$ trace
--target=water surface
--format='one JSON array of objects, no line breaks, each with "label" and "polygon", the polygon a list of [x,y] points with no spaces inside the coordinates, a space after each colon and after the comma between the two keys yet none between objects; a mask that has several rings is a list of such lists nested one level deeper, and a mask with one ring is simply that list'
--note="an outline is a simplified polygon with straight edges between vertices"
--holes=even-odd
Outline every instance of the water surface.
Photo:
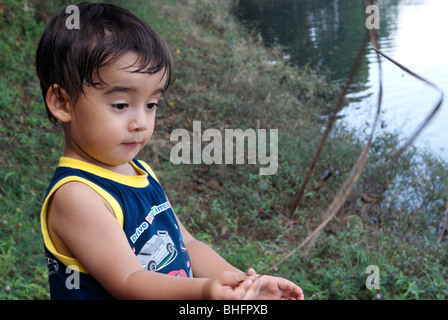
[{"label": "water surface", "polygon": [[[239,0],[236,14],[243,22],[254,28],[261,34],[266,45],[281,44],[290,56],[291,62],[301,66],[308,64],[326,74],[334,81],[345,81],[366,32],[364,6],[362,0]],[[448,43],[444,35],[446,29],[445,16],[448,11],[448,0],[385,0],[380,2],[380,29],[378,30],[380,49],[388,55],[413,71],[433,82],[448,94]],[[410,76],[391,63],[382,59],[384,95],[380,130],[391,132],[401,131],[404,139],[412,133],[427,115],[439,98],[438,92]],[[351,100],[340,114],[348,125],[365,132],[372,123],[376,107],[379,77],[376,56],[373,51],[368,49],[362,62],[349,96]],[[427,147],[448,161],[448,103],[445,101],[437,116],[425,130],[415,143],[419,148]]]}]

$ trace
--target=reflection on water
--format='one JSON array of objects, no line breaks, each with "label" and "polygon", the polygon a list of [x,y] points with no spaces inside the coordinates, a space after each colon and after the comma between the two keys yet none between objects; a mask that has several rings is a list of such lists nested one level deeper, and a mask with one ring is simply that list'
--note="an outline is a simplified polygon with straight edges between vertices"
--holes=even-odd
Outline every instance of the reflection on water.
[{"label": "reflection on water", "polygon": [[[366,31],[363,1],[359,0],[239,0],[236,14],[244,22],[259,31],[268,46],[276,42],[280,43],[291,56],[291,61],[300,66],[307,64],[324,72],[329,69],[331,78],[336,81],[343,80],[347,77]],[[378,31],[380,47],[384,52],[410,69],[434,82],[443,90],[448,93],[448,43],[442,36],[444,27],[444,13],[448,12],[448,0],[382,0],[380,4],[380,27]],[[400,130],[407,136],[421,123],[439,98],[438,93],[421,82],[411,77],[391,63],[383,60],[383,76],[384,94],[383,99],[382,130],[392,131]],[[348,123],[362,130],[373,120],[378,90],[378,68],[373,50],[368,50],[356,77],[356,83],[349,96],[352,102],[347,105],[341,114]],[[447,103],[445,102],[440,112],[415,143],[420,147],[429,144],[432,150],[448,159],[448,127],[444,124],[448,116]]]}]

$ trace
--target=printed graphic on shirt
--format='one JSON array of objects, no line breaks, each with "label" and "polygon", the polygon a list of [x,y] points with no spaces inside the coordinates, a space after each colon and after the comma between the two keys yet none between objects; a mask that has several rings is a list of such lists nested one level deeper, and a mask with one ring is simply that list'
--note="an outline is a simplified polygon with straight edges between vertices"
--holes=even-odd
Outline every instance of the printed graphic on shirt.
[{"label": "printed graphic on shirt", "polygon": [[145,219],[151,224],[153,221],[156,215],[172,207],[170,205],[168,202],[166,202],[157,206],[153,206]]},{"label": "printed graphic on shirt", "polygon": [[180,243],[180,246],[181,252],[187,252],[187,249],[183,240],[181,236],[179,239]]},{"label": "printed graphic on shirt", "polygon": [[159,205],[153,206],[150,211],[145,218],[146,221],[142,222],[140,226],[136,228],[135,232],[130,238],[133,244],[134,243],[135,243],[140,236],[150,225],[154,220],[155,217],[160,213],[165,211],[171,207],[169,203],[167,202],[166,202]]},{"label": "printed graphic on shirt", "polygon": [[59,267],[58,262],[54,259],[50,258],[47,254],[46,257],[46,258],[48,270],[48,275],[56,274],[59,269]]},{"label": "printed graphic on shirt", "polygon": [[177,255],[177,251],[174,246],[173,242],[167,231],[159,230],[156,234],[151,237],[145,244],[137,256],[144,270],[157,271],[169,265],[173,261],[174,261]]},{"label": "printed graphic on shirt", "polygon": [[187,278],[188,276],[185,271],[184,269],[179,269],[181,270],[174,270],[168,273],[168,275],[170,275],[179,277],[183,277]]}]

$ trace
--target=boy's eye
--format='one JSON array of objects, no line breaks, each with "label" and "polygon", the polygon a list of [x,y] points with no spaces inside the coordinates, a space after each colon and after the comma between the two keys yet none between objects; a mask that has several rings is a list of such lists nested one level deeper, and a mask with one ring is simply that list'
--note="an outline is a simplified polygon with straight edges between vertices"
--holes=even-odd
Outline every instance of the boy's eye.
[{"label": "boy's eye", "polygon": [[121,110],[125,109],[128,105],[123,103],[119,104],[112,104],[112,107],[116,109]]},{"label": "boy's eye", "polygon": [[151,110],[157,108],[155,107],[159,107],[160,106],[156,103],[149,103],[148,105],[147,103],[147,108]]}]

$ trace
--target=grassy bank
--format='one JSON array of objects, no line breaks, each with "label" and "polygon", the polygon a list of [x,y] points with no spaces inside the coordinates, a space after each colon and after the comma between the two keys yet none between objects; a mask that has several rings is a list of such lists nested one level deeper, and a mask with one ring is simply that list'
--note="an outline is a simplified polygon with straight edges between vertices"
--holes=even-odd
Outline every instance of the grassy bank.
[{"label": "grassy bank", "polygon": [[[212,246],[238,268],[264,270],[302,241],[319,224],[321,212],[327,208],[363,146],[364,139],[347,128],[336,127],[324,150],[302,204],[293,217],[289,216],[289,204],[302,182],[318,143],[323,125],[322,114],[333,104],[339,89],[313,70],[296,68],[283,61],[281,50],[266,50],[258,38],[250,38],[230,13],[231,1],[205,0],[166,1],[112,1],[128,8],[149,22],[169,42],[175,61],[174,82],[162,100],[163,107],[158,110],[155,137],[141,157],[153,165],[176,211],[185,224],[198,238]],[[279,266],[273,274],[286,277],[301,285],[308,299],[446,299],[448,295],[447,280],[447,235],[439,239],[446,208],[448,165],[426,151],[411,149],[386,173],[380,171],[390,150],[400,142],[399,134],[386,133],[376,139],[361,179],[341,211],[320,236],[307,255],[295,254]],[[62,149],[62,132],[52,127],[47,121],[34,70],[34,51],[48,15],[44,6],[24,8],[24,2],[7,0],[0,7],[0,93],[0,299],[47,299],[48,289],[38,215],[45,190]],[[177,128],[192,130],[193,121],[201,121],[202,129],[215,128],[222,132],[227,128],[259,128],[279,130],[279,170],[273,177],[258,175],[259,165],[173,165],[170,161],[170,133]],[[381,289],[366,290],[366,267],[377,264],[380,271]]]}]

